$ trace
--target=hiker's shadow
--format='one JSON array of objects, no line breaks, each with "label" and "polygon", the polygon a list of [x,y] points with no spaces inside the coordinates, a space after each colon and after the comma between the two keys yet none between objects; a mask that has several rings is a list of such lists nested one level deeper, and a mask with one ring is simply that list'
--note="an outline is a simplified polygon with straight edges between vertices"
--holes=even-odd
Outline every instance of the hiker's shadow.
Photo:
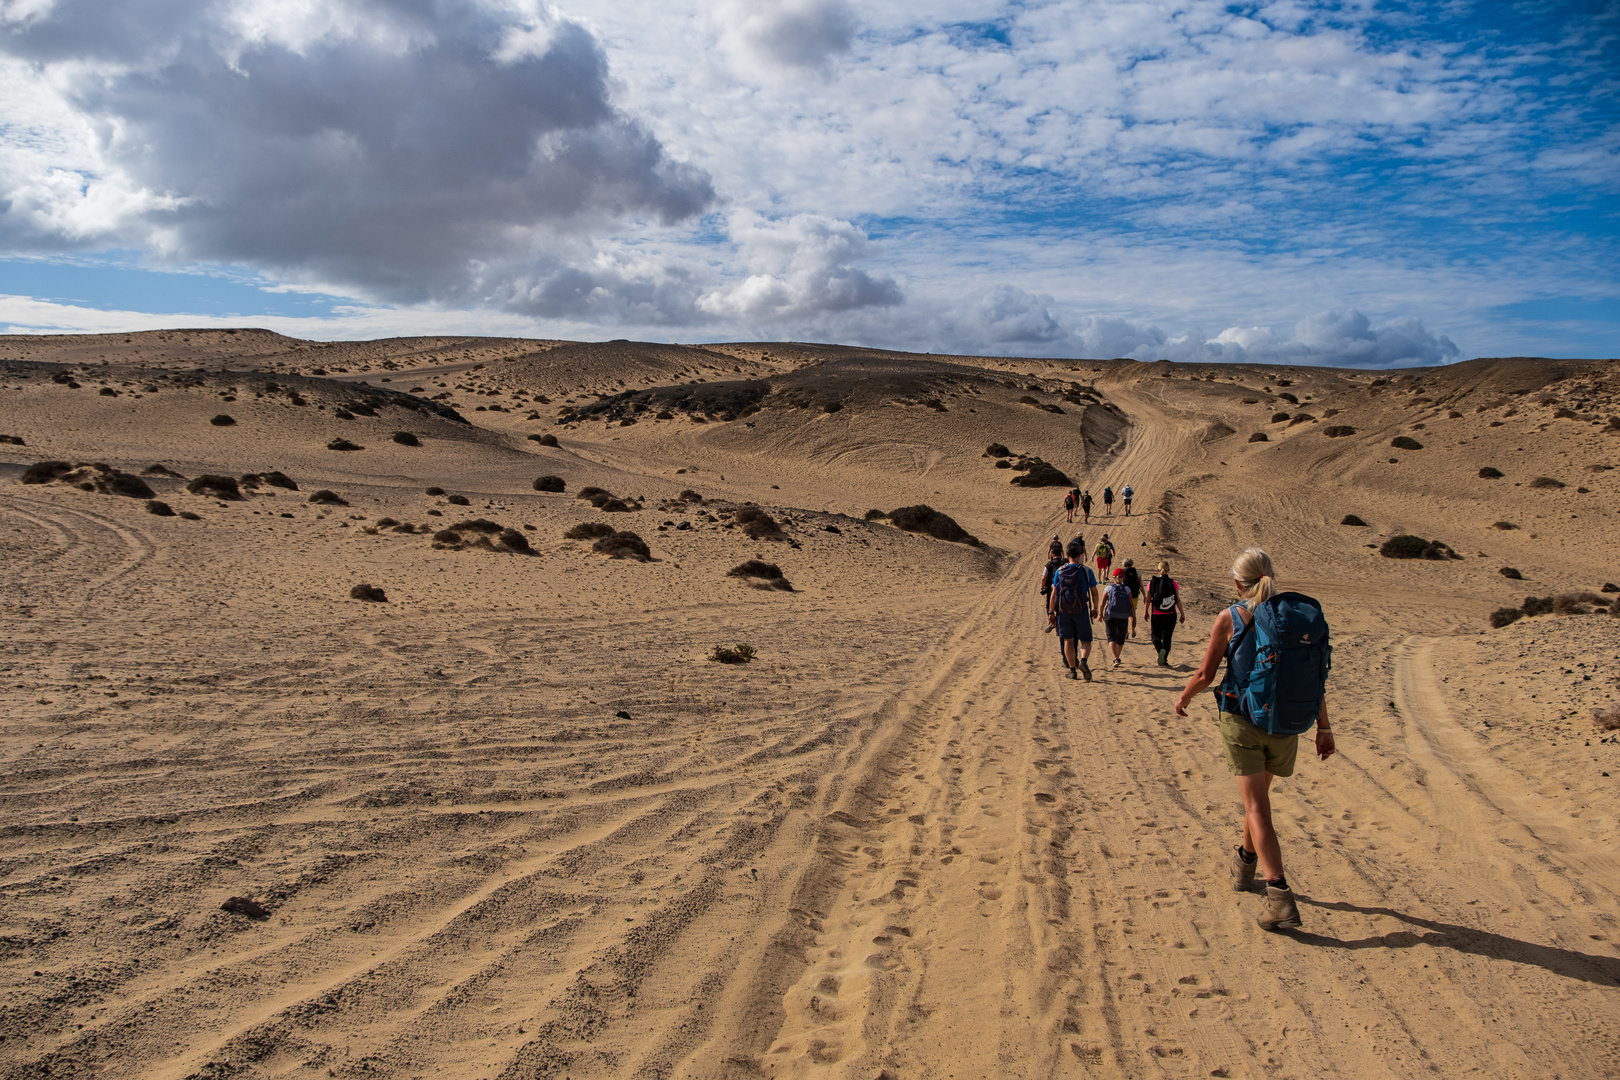
[{"label": "hiker's shadow", "polygon": [[1331,911],[1343,911],[1390,917],[1423,929],[1423,933],[1401,930],[1367,938],[1348,940],[1297,930],[1290,934],[1295,940],[1320,947],[1350,950],[1369,949],[1405,949],[1421,944],[1539,967],[1561,976],[1602,985],[1620,985],[1620,959],[1523,941],[1488,931],[1437,921],[1403,913],[1390,908],[1311,900],[1301,895],[1299,903]]}]

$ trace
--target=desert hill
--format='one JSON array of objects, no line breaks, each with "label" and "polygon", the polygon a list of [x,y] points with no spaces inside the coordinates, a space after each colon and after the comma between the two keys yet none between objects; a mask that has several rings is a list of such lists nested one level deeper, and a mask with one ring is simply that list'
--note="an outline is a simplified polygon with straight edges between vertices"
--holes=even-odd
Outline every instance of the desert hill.
[{"label": "desert hill", "polygon": [[[0,686],[0,1076],[199,1077],[1184,1077],[1620,1074],[1620,863],[1614,855],[1620,751],[1617,531],[1620,363],[1512,358],[1394,371],[920,355],[814,343],[567,342],[465,337],[318,344],[247,329],[0,339],[0,606],[6,678]],[[1182,719],[1169,709],[1229,592],[1231,556],[1257,542],[1275,556],[1284,584],[1322,599],[1334,629],[1332,704],[1341,753],[1277,784],[1277,822],[1305,927],[1267,936],[1225,876],[1240,817],[1207,698]],[[1108,536],[1147,573],[1168,559],[1189,608],[1168,669],[1154,666],[1145,630],[1090,684],[1063,679],[1036,587],[1049,537]],[[1061,478],[1092,491],[1135,485],[1134,513],[1064,521]],[[1430,557],[1385,557],[1407,535]]]}]

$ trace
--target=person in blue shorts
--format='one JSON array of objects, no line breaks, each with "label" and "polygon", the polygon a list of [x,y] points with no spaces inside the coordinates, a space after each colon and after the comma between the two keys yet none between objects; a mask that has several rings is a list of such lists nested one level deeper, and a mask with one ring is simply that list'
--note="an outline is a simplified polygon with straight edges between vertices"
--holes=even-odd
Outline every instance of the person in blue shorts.
[{"label": "person in blue shorts", "polygon": [[1067,545],[1066,552],[1068,562],[1055,573],[1047,603],[1049,619],[1058,634],[1069,679],[1083,677],[1089,683],[1093,677],[1088,662],[1093,638],[1090,621],[1097,616],[1097,579],[1083,563],[1086,552],[1084,543],[1077,537]]}]

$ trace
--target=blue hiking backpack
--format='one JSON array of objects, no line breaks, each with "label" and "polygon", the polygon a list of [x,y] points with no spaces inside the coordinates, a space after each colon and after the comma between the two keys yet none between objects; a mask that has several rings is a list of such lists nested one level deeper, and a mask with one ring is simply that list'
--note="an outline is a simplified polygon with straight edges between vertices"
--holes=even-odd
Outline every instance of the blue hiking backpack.
[{"label": "blue hiking backpack", "polygon": [[1270,597],[1256,606],[1246,626],[1239,612],[1242,605],[1233,605],[1231,612],[1234,630],[1226,651],[1227,673],[1215,694],[1220,710],[1244,716],[1259,729],[1273,735],[1297,735],[1314,726],[1325,694],[1325,683],[1331,667],[1330,632],[1319,602],[1301,593],[1287,592]]},{"label": "blue hiking backpack", "polygon": [[1091,586],[1089,571],[1080,566],[1070,563],[1059,568],[1053,577],[1053,586],[1056,592],[1055,608],[1057,612],[1070,615],[1089,614],[1089,604],[1087,595]]}]

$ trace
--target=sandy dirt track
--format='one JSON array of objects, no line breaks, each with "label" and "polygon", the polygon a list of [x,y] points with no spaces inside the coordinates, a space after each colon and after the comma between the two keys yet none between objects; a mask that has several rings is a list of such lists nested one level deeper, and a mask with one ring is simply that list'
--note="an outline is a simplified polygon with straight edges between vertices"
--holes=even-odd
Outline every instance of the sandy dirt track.
[{"label": "sandy dirt track", "polygon": [[[1616,577],[1615,365],[1503,365],[1394,374],[905,356],[799,346],[658,347],[429,339],[319,347],[260,334],[5,341],[0,456],[0,663],[0,1077],[1206,1077],[1620,1076],[1619,735],[1593,726],[1620,688],[1620,620],[1595,603],[1490,629],[1488,613],[1530,595],[1593,591]],[[1272,551],[1285,582],[1324,601],[1336,638],[1332,699],[1341,753],[1278,783],[1277,822],[1304,929],[1267,935],[1225,874],[1240,815],[1207,697],[1182,719],[1169,709],[1225,597],[1224,566],[1251,542]],[[1049,535],[1067,535],[1056,488],[1021,490],[982,452],[992,440],[1055,463],[1094,489],[1128,480],[1143,493],[1134,516],[1092,522],[1145,569],[1169,557],[1190,606],[1168,670],[1154,666],[1145,620],[1121,670],[1066,680],[1035,589]],[[149,476],[155,495],[198,519],[148,515],[141,500],[18,481],[24,466],[52,459],[235,474],[281,467],[300,485],[222,501]],[[428,532],[475,515],[527,532],[534,556],[434,549]],[[862,513],[922,502],[947,512],[985,543],[977,548],[904,533]],[[563,532],[599,520],[647,538],[654,562],[608,560]],[[377,417],[332,418],[387,374],[392,388],[455,408],[471,425],[381,397]],[[1382,559],[1376,544],[1399,531],[1444,539],[1462,559]],[[759,591],[725,572],[750,556],[779,563],[797,592]],[[782,521],[787,541],[747,540],[728,518],[751,500]],[[606,514],[571,496],[591,483],[644,508]],[[746,666],[705,659],[731,641],[760,649]],[[361,579],[387,588],[387,605],[347,599]],[[233,895],[263,903],[263,921],[219,909]],[[568,494],[534,492],[539,474],[565,476]],[[324,486],[349,506],[307,503]],[[365,451],[323,449],[340,432]]]}]

